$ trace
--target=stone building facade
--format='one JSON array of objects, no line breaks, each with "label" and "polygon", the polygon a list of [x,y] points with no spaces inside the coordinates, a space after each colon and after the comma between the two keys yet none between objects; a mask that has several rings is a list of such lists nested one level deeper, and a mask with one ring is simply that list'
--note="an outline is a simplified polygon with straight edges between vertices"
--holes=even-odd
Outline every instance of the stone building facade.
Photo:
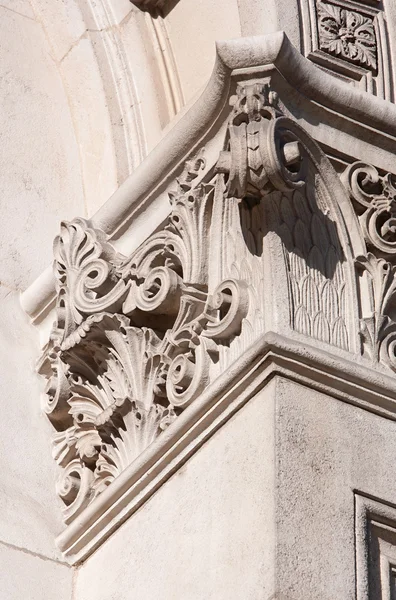
[{"label": "stone building facade", "polygon": [[0,0],[1,229],[0,300],[0,379],[2,395],[0,515],[0,598],[6,600],[223,600],[393,600],[396,596],[396,108],[395,104],[396,6],[393,0],[115,0]]}]

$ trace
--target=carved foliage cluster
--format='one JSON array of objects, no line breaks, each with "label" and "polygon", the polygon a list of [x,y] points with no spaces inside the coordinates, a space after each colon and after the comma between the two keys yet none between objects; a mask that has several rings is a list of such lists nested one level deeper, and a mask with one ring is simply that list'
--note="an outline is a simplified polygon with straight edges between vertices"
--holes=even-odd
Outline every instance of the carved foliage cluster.
[{"label": "carved foliage cluster", "polygon": [[226,221],[231,198],[241,198],[256,193],[265,194],[275,189],[294,190],[303,185],[305,165],[296,136],[290,129],[291,124],[276,108],[277,100],[267,86],[257,84],[239,88],[233,104],[226,149],[219,159],[217,174],[210,181],[193,184],[205,162],[200,154],[187,164],[174,193],[170,194],[171,212],[164,229],[152,235],[130,257],[124,257],[114,249],[104,234],[82,219],[63,224],[54,245],[57,292],[57,319],[39,369],[47,378],[45,410],[55,429],[53,455],[63,470],[57,489],[65,504],[64,519],[68,524],[129,465],[210,383],[221,350],[239,335],[252,298],[250,285],[239,268],[231,277],[213,268],[212,248],[218,247],[218,221],[214,216],[214,203],[222,224]]},{"label": "carved foliage cluster", "polygon": [[375,71],[377,70],[377,44],[374,23],[372,18],[354,10],[352,10],[326,2],[318,2],[317,8],[318,18],[319,44],[320,49],[333,55],[346,60]]},{"label": "carved foliage cluster", "polygon": [[244,283],[233,279],[225,280],[208,293],[208,240],[215,187],[211,182],[192,189],[191,182],[203,161],[199,157],[193,164],[189,164],[176,192],[171,197],[172,211],[164,230],[151,236],[131,257],[126,258],[117,253],[102,233],[81,219],[62,224],[61,235],[55,240],[55,271],[57,283],[57,320],[39,370],[48,378],[45,410],[56,430],[53,449],[54,458],[64,470],[57,491],[66,504],[64,521],[69,522],[146,448],[209,383],[210,363],[216,360],[218,343],[238,334],[247,309],[247,297]]}]

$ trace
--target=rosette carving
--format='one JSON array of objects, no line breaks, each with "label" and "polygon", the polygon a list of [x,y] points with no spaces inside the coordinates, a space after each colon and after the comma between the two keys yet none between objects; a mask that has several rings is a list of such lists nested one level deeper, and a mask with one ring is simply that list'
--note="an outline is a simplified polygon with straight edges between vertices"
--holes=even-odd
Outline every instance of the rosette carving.
[{"label": "rosette carving", "polygon": [[356,11],[337,6],[333,4],[325,2],[318,2],[318,17],[320,49],[336,56],[357,64],[368,67],[374,71],[377,69],[377,43],[374,22],[372,18]]}]

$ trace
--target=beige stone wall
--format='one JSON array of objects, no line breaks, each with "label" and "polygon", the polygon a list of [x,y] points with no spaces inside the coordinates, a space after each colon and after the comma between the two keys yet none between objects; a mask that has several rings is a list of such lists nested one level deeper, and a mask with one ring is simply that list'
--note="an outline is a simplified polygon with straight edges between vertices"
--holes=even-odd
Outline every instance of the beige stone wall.
[{"label": "beige stone wall", "polygon": [[243,408],[93,555],[77,570],[76,589],[78,598],[106,600],[116,588],[120,600],[142,595],[146,599],[166,598],[267,600],[275,593],[291,600],[310,599],[332,600],[337,597],[353,600],[363,581],[356,576],[357,533],[355,496],[381,498],[381,502],[393,504],[395,496],[395,423],[283,378],[277,378]]},{"label": "beige stone wall", "polygon": [[61,76],[51,54],[46,35],[29,2],[0,2],[0,118],[1,124],[0,173],[0,380],[2,419],[1,423],[0,466],[2,477],[0,488],[0,577],[2,597],[12,600],[19,600],[24,597],[40,600],[46,597],[70,599],[72,574],[70,569],[58,562],[61,558],[52,541],[62,524],[53,496],[45,482],[54,480],[56,475],[48,448],[49,431],[41,413],[39,399],[42,387],[34,372],[39,349],[37,336],[20,306],[19,294],[47,265],[53,237],[60,218],[69,218],[77,211],[85,211],[81,178],[79,152],[68,102]]},{"label": "beige stone wall", "polygon": [[237,599],[256,600],[269,598],[273,592],[275,535],[274,506],[274,386],[270,384],[252,400],[219,431],[180,469],[90,558],[78,569],[76,581],[76,597],[86,600],[107,600],[116,589],[118,600],[141,597],[146,600],[187,598],[191,600],[211,599],[216,600]]}]

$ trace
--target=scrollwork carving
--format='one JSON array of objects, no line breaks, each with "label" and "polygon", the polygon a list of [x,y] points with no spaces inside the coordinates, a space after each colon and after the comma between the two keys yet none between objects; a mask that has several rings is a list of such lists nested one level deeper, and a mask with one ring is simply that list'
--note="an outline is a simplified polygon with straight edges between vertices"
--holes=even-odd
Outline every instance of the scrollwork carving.
[{"label": "scrollwork carving", "polygon": [[[39,367],[48,381],[44,409],[56,431],[53,438],[53,457],[64,472],[57,489],[65,505],[65,519],[68,524],[164,431],[264,331],[265,299],[263,244],[264,226],[268,227],[267,209],[280,216],[272,231],[278,234],[285,276],[290,286],[281,302],[290,302],[290,329],[347,350],[350,344],[345,296],[346,280],[341,246],[334,223],[328,217],[330,207],[317,191],[318,167],[308,137],[298,125],[281,114],[277,96],[266,83],[248,83],[237,88],[224,145],[215,169],[206,170],[202,151],[188,161],[170,196],[170,213],[165,224],[128,257],[117,252],[105,234],[82,219],[63,224],[54,245],[57,294],[56,321]],[[307,193],[308,167],[312,162],[312,197]],[[240,218],[251,222],[242,233]],[[263,222],[255,222],[260,213]]]},{"label": "scrollwork carving", "polygon": [[396,177],[389,173],[381,176],[375,167],[361,162],[357,162],[346,169],[342,177],[344,183],[353,199],[368,247],[379,251],[381,255],[386,256],[393,260],[396,256]]},{"label": "scrollwork carving", "polygon": [[58,481],[56,488],[58,494],[65,504],[63,512],[66,525],[79,515],[89,503],[93,497],[92,484],[94,478],[92,472],[82,461],[75,459],[70,462],[65,468]]},{"label": "scrollwork carving", "polygon": [[[121,307],[121,303],[126,294],[127,288],[126,282],[115,275],[116,267],[122,260],[122,256],[118,255],[107,241],[105,234],[101,231],[91,228],[88,222],[83,219],[77,219],[70,223],[61,223],[61,234],[54,241],[55,268],[57,284],[57,327],[62,333],[63,339],[67,338],[83,320],[85,316],[109,310],[116,310]],[[53,336],[57,335],[55,329]]]},{"label": "scrollwork carving", "polygon": [[56,489],[65,504],[64,519],[68,524],[129,465],[209,384],[211,364],[217,359],[217,344],[225,344],[240,332],[242,320],[246,317],[248,304],[246,285],[235,280],[224,281],[211,294],[208,289],[209,233],[216,182],[193,184],[204,164],[203,156],[199,155],[186,164],[185,171],[177,182],[177,190],[170,195],[171,213],[163,230],[153,235],[128,259],[116,252],[104,234],[82,219],[61,225],[61,234],[56,238],[54,270],[57,284],[57,319],[39,367],[48,380],[44,409],[57,431],[53,439],[53,457],[64,471]]}]

